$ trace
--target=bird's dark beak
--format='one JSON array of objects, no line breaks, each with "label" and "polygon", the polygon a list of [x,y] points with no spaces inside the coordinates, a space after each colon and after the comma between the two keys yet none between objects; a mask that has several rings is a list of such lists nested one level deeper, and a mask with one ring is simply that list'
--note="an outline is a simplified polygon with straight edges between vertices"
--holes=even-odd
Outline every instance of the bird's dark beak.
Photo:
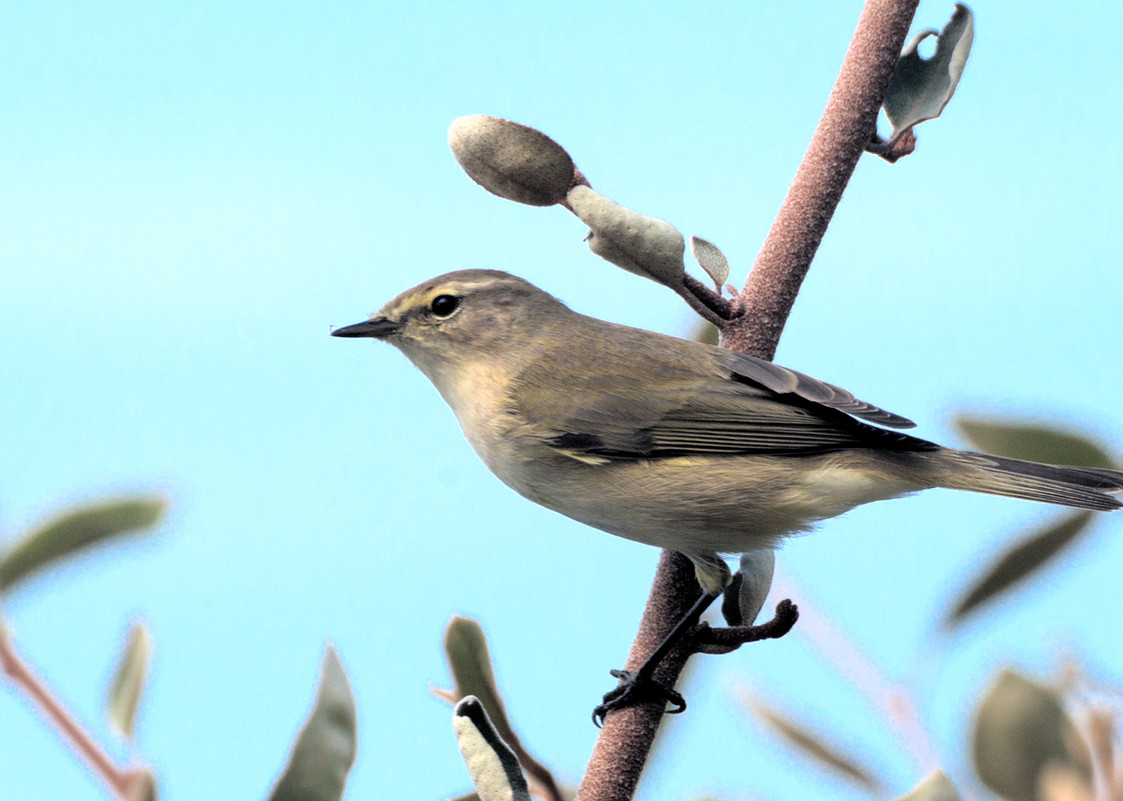
[{"label": "bird's dark beak", "polygon": [[331,336],[342,337],[361,337],[382,338],[392,335],[400,330],[400,324],[385,317],[375,317],[360,323],[344,326],[331,331]]}]

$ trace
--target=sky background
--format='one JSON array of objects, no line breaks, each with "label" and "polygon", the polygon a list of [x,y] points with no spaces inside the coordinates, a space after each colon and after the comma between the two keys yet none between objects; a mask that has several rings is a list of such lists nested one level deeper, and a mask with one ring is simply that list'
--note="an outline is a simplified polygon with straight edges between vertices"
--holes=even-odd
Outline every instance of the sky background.
[{"label": "sky background", "polygon": [[[564,146],[599,192],[718,244],[742,284],[794,173],[834,80],[862,3],[292,3],[69,4],[46,2],[0,6],[0,534],[9,539],[67,505],[137,491],[167,493],[172,511],[153,536],[69,563],[6,598],[3,613],[22,652],[100,738],[111,741],[101,701],[130,620],[147,621],[155,655],[138,733],[138,756],[156,767],[163,799],[264,797],[311,702],[324,642],[334,642],[358,698],[360,744],[347,797],[441,799],[471,786],[451,732],[450,710],[427,690],[449,683],[439,646],[444,624],[456,612],[484,623],[512,718],[526,745],[568,782],[578,781],[597,734],[588,717],[628,651],[659,553],[539,509],[505,488],[478,462],[437,392],[399,353],[376,343],[330,339],[330,327],[360,321],[401,290],[453,268],[503,268],[542,286],[581,312],[665,332],[689,333],[692,315],[675,295],[592,256],[581,223],[563,210],[520,206],[488,195],[461,171],[446,146],[447,125],[460,114],[489,113],[538,127]],[[959,411],[1075,426],[1123,455],[1119,201],[1123,5],[1031,2],[976,3],[976,39],[966,74],[943,119],[920,126],[918,152],[893,166],[867,155],[859,164],[790,318],[776,359],[919,422],[918,435],[953,444]],[[970,578],[1023,532],[1059,512],[1011,500],[937,491],[856,510],[787,545],[778,557],[782,579],[801,607],[823,616],[889,680],[911,690],[944,768],[971,790],[965,732],[977,697],[1002,664],[1049,677],[1068,654],[1108,682],[1123,683],[1123,650],[1118,637],[1123,521],[1106,520],[1053,570],[949,638],[935,634],[935,622]],[[695,663],[687,713],[675,719],[639,793],[646,799],[865,797],[807,765],[741,711],[736,698],[746,687],[847,744],[901,793],[923,776],[877,710],[803,629],[789,637]],[[18,695],[0,687],[0,767],[6,798],[106,798],[106,794]],[[953,4],[922,1],[915,27],[943,27]]]}]

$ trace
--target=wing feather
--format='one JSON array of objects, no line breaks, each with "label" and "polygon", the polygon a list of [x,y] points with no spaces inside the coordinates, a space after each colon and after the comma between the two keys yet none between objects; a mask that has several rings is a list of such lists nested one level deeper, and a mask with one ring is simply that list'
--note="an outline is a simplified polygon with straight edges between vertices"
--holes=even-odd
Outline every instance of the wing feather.
[{"label": "wing feather", "polygon": [[611,324],[590,320],[582,346],[554,350],[520,371],[511,385],[509,398],[513,414],[559,453],[579,459],[647,459],[686,455],[811,454],[866,447],[900,450],[931,450],[938,446],[913,437],[871,426],[861,420],[898,428],[914,426],[911,421],[864,402],[839,387],[759,359],[714,347],[675,339],[676,347],[665,346],[660,335],[645,332],[642,338],[631,337],[626,351],[613,344],[622,338],[596,329]]}]

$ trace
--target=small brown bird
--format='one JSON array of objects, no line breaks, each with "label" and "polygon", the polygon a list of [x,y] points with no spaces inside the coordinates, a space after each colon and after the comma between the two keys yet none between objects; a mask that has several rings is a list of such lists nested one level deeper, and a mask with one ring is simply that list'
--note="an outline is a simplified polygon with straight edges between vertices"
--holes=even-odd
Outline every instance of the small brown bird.
[{"label": "small brown bird", "polygon": [[456,414],[469,441],[491,471],[527,499],[609,533],[683,553],[693,561],[703,590],[715,595],[728,583],[729,570],[720,556],[774,547],[784,538],[861,504],[935,487],[960,489],[1096,510],[1118,509],[1123,473],[1106,469],[1052,466],[951,449],[886,428],[913,428],[913,422],[861,401],[843,389],[766,361],[716,347],[610,323],[573,312],[551,295],[510,274],[488,270],[464,270],[431,279],[399,295],[368,321],[333,330],[334,337],[376,337],[395,346],[429,377]]}]

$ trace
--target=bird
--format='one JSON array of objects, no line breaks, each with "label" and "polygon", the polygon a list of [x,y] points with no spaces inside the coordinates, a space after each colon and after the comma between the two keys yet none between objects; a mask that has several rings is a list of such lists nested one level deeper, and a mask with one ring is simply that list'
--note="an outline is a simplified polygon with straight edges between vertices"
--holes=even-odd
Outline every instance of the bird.
[{"label": "bird", "polygon": [[951,488],[1093,510],[1119,509],[1123,472],[1103,468],[1055,466],[948,448],[901,432],[915,423],[861,400],[842,388],[765,360],[711,345],[621,325],[580,314],[529,282],[500,270],[468,269],[437,276],[401,293],[366,321],[332,330],[333,337],[369,337],[393,345],[428,377],[456,415],[467,439],[487,467],[504,483],[529,500],[607,533],[682,553],[692,561],[703,593],[718,595],[731,580],[724,557],[766,549],[861,504],[898,497],[931,488]]}]

